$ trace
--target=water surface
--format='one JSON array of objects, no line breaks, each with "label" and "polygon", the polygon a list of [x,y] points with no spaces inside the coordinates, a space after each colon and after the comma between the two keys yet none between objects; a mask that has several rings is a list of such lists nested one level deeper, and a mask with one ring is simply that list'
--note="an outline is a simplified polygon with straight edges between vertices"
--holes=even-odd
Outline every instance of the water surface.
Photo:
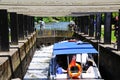
[{"label": "water surface", "polygon": [[33,57],[31,62],[28,68],[27,72],[24,77],[24,80],[47,80],[48,70],[49,66],[49,62],[51,58],[52,55],[53,45],[49,46],[45,46],[40,49],[36,50]]}]

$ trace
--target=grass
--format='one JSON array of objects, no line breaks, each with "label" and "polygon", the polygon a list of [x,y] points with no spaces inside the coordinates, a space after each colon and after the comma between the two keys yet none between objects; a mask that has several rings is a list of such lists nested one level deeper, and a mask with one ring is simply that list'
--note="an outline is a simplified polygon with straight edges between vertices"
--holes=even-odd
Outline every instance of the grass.
[{"label": "grass", "polygon": [[112,31],[112,42],[116,42],[116,37],[114,35],[114,31]]}]

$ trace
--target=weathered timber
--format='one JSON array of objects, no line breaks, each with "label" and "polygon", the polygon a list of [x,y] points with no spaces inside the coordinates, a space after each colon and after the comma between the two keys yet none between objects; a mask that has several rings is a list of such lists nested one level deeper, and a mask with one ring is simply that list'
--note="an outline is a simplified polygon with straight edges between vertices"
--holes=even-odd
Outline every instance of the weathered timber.
[{"label": "weathered timber", "polygon": [[0,10],[0,51],[9,51],[9,35],[8,22],[8,18],[7,20],[8,16],[7,10]]},{"label": "weathered timber", "polygon": [[104,32],[104,43],[107,44],[111,44],[111,21],[112,13],[108,12],[106,12],[105,15],[105,19]]}]

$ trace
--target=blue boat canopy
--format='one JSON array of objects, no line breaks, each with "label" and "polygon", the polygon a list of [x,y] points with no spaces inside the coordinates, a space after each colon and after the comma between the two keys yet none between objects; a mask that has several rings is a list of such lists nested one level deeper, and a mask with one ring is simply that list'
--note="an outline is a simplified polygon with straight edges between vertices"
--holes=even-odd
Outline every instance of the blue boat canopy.
[{"label": "blue boat canopy", "polygon": [[81,54],[85,53],[98,54],[98,51],[90,44],[85,42],[79,41],[72,42],[66,41],[62,41],[64,42],[55,43],[53,49],[53,55],[57,55],[68,54]]}]

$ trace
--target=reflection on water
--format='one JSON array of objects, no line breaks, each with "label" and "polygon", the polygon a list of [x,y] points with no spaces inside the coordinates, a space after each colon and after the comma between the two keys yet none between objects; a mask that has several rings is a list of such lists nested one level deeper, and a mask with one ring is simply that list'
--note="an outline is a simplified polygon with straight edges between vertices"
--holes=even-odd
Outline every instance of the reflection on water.
[{"label": "reflection on water", "polygon": [[28,68],[27,73],[25,75],[24,80],[47,80],[48,71],[49,65],[49,61],[52,55],[53,45],[49,46],[45,46],[40,49],[35,51],[34,55],[29,67]]}]

